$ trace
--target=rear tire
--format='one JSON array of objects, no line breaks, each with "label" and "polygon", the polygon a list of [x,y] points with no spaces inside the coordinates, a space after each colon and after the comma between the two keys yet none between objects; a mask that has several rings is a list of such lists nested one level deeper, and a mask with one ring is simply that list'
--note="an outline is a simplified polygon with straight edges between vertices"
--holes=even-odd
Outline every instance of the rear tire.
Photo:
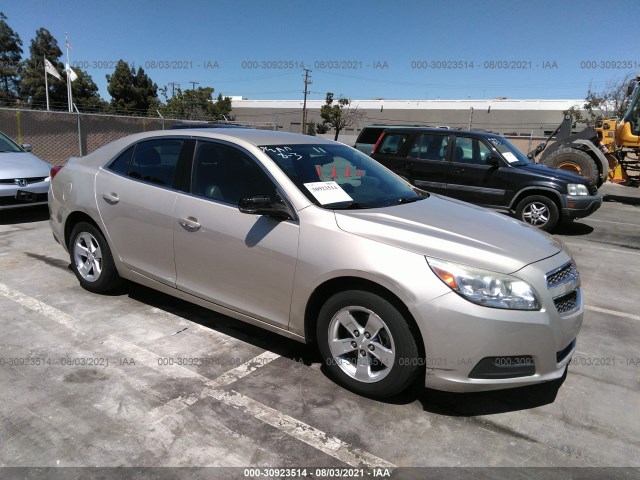
[{"label": "rear tire", "polygon": [[597,186],[600,180],[600,174],[596,163],[591,156],[584,152],[570,147],[564,147],[557,150],[548,157],[543,160],[543,164],[553,168],[557,168],[575,173],[593,181]]},{"label": "rear tire", "polygon": [[521,221],[545,231],[550,231],[555,227],[559,219],[559,213],[558,208],[555,203],[550,198],[540,195],[532,195],[520,201],[516,209],[516,217]]},{"label": "rear tire", "polygon": [[416,338],[403,315],[389,302],[376,294],[359,290],[352,290],[338,293],[329,298],[320,310],[316,334],[319,349],[330,376],[339,384],[356,393],[371,397],[383,398],[398,394],[408,387],[420,370],[421,361]]},{"label": "rear tire", "polygon": [[82,221],[74,227],[71,233],[68,246],[72,268],[82,287],[87,290],[96,293],[105,293],[118,287],[122,282],[116,269],[110,249],[103,235],[94,225]]}]

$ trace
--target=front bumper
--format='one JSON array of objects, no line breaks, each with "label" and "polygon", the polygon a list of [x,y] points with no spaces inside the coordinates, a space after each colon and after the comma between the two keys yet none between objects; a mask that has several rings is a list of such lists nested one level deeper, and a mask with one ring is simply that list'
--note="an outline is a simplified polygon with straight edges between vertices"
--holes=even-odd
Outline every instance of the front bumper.
[{"label": "front bumper", "polygon": [[47,194],[50,182],[48,180],[30,184],[23,187],[19,187],[13,184],[0,183],[0,210],[34,206],[47,204]]},{"label": "front bumper", "polygon": [[[426,355],[424,365],[426,369],[425,386],[439,390],[456,392],[482,391],[509,388],[533,384],[562,377],[575,349],[575,341],[582,324],[583,311],[581,291],[578,284],[567,284],[552,290],[547,289],[545,274],[570,261],[570,257],[563,253],[528,266],[513,274],[530,283],[538,293],[542,306],[541,311],[522,311],[488,308],[471,303],[453,292],[444,295],[411,310],[422,332]],[[570,292],[576,292],[575,307],[560,315],[556,303]]]},{"label": "front bumper", "polygon": [[568,218],[572,219],[583,218],[590,215],[600,208],[604,197],[600,194],[591,196],[573,196],[567,195],[563,196],[564,204],[562,211],[563,218]]}]

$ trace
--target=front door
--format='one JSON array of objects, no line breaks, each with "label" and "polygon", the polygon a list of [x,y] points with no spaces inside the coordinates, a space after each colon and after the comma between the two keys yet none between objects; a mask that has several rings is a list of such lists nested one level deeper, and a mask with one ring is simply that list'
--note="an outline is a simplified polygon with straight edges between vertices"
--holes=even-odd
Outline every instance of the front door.
[{"label": "front door", "polygon": [[299,226],[297,222],[277,220],[271,217],[241,213],[238,208],[239,199],[245,196],[265,194],[271,196],[274,202],[280,199],[276,186],[254,159],[235,147],[215,142],[199,141],[195,150],[190,193],[178,195],[174,211],[175,258],[177,274],[177,287],[191,294],[223,306],[284,328],[288,328],[291,298],[298,246]]}]

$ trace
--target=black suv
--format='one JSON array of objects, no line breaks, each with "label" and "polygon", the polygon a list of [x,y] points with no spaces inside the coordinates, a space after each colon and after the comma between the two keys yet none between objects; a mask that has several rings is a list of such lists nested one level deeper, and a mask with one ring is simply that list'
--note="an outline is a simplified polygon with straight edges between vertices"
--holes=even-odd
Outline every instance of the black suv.
[{"label": "black suv", "polygon": [[559,221],[568,221],[590,215],[601,206],[602,198],[593,182],[573,173],[540,165],[533,163],[505,138],[491,133],[471,131],[448,130],[433,128],[400,128],[384,130],[370,155],[375,159],[416,186],[426,190],[490,208],[506,211],[523,221],[547,231],[552,229]]}]

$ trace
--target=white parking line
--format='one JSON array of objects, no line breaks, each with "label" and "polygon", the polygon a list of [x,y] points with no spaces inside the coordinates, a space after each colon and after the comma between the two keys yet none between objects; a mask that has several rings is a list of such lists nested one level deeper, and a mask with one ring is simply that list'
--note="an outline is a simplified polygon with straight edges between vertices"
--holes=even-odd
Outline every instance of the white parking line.
[{"label": "white parking line", "polygon": [[589,218],[584,220],[588,221],[587,222],[591,221],[595,222],[599,222],[615,224],[632,226],[639,227],[640,227],[640,224],[631,223],[625,222],[621,222],[605,220],[599,219]]},{"label": "white parking line", "polygon": [[[133,358],[139,363],[172,378],[188,378],[205,383],[200,398],[208,396],[233,407],[330,456],[353,467],[378,467],[393,468],[395,465],[328,434],[318,429],[235,391],[226,391],[219,389],[240,379],[276,359],[280,356],[271,352],[265,352],[212,380],[180,365],[158,365],[158,355],[150,351],[110,334],[102,344]],[[0,282],[0,295],[50,319],[78,334],[86,335],[76,327],[76,323],[83,324],[73,317],[36,299],[14,290]],[[195,396],[176,398],[149,412],[149,420],[156,421],[179,412],[199,400]]]},{"label": "white parking line", "polygon": [[584,309],[600,313],[602,313],[614,316],[626,318],[637,321],[640,321],[640,316],[612,310],[593,306],[586,305]]},{"label": "white parking line", "polygon": [[563,238],[563,243],[574,249],[574,248],[578,249],[580,248],[587,247],[592,249],[605,251],[615,253],[619,253],[625,255],[640,255],[640,252],[629,249],[627,250],[623,250],[615,248],[603,247],[598,246],[593,243],[588,241],[580,244],[564,240]]}]

